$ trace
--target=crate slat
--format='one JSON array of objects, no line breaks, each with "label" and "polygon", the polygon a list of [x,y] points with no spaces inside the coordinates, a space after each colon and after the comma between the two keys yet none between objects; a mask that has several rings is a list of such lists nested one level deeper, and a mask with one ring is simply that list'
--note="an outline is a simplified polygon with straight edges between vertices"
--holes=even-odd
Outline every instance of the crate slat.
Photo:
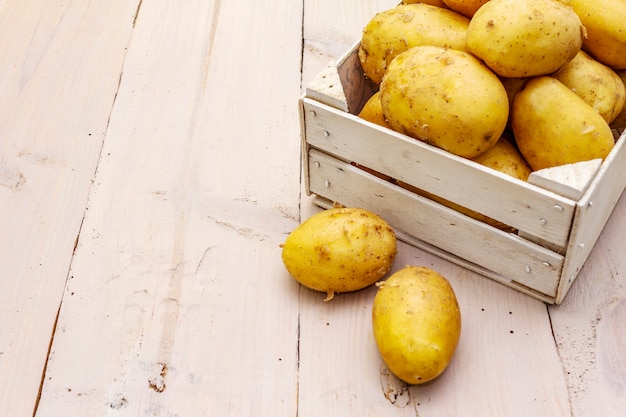
[{"label": "crate slat", "polygon": [[552,192],[533,186],[509,176],[403,135],[365,121],[357,117],[305,98],[303,99],[306,143],[342,159],[367,167],[485,215],[526,233],[559,246],[565,246],[574,214],[575,202]]},{"label": "crate slat", "polygon": [[577,208],[569,244],[567,250],[567,259],[562,274],[556,302],[560,303],[578,275],[601,233],[623,192],[626,187],[626,170],[624,166],[626,159],[626,129],[609,155],[606,159],[586,192],[577,204]]},{"label": "crate slat", "polygon": [[359,168],[312,148],[309,154],[309,164],[311,171],[311,192],[341,205],[362,207],[379,214],[397,229],[413,237],[427,242],[443,251],[454,254],[472,263],[479,265],[488,265],[491,271],[534,290],[552,297],[556,296],[557,287],[563,263],[563,256],[542,247],[463,215],[453,210],[376,177]]}]

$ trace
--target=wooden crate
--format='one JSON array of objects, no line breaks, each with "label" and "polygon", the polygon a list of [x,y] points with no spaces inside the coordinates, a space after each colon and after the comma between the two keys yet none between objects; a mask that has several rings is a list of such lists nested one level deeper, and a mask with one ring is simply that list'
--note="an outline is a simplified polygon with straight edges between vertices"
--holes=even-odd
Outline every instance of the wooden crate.
[{"label": "wooden crate", "polygon": [[[364,77],[357,55],[358,43],[342,58],[331,64],[308,85],[301,102],[303,160],[307,194],[315,196],[314,200],[320,207],[329,207],[336,203],[346,206],[357,206],[376,212],[394,227],[400,239],[546,302],[558,304],[563,300],[592,249],[626,185],[626,134],[622,134],[611,153],[604,161],[596,160],[534,172],[527,183],[367,121],[355,116],[377,88]],[[510,226],[513,231],[505,231],[469,217],[414,192],[398,184],[409,184]]]}]

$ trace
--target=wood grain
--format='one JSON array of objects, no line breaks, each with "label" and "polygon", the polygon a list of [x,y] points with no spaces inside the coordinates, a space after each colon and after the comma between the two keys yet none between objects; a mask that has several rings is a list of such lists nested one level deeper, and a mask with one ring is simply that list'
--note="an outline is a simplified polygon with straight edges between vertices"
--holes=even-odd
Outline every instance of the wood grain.
[{"label": "wood grain", "polygon": [[27,0],[0,2],[0,312],[0,415],[13,417],[172,416],[419,416],[423,417],[494,416],[621,417],[626,403],[625,278],[626,197],[622,196],[563,304],[551,306],[401,241],[394,271],[408,264],[428,266],[441,272],[453,285],[461,306],[463,328],[458,350],[448,370],[438,379],[424,386],[407,386],[391,375],[379,357],[371,330],[371,305],[376,288],[336,296],[332,302],[323,302],[324,295],[301,287],[289,277],[280,259],[280,244],[299,222],[319,210],[301,183],[298,100],[312,77],[351,46],[374,13],[396,4],[395,0],[320,0],[299,2],[133,1],[48,2]]},{"label": "wood grain", "polygon": [[144,2],[133,34],[119,90],[64,297],[37,416],[72,416],[99,415],[180,415],[191,416],[296,415],[298,288],[285,272],[280,260],[280,244],[298,220],[299,156],[297,99],[300,93],[300,47],[302,4],[249,3],[193,1],[175,5],[164,2]]},{"label": "wood grain", "polygon": [[68,273],[74,246],[79,232],[117,88],[137,6],[137,1],[88,2],[47,2],[25,0],[17,2],[3,2],[0,6],[0,107],[0,268],[0,394],[1,414],[13,417],[31,416],[35,407],[49,346]]},{"label": "wood grain", "polygon": [[624,326],[626,319],[626,260],[624,256],[623,242],[626,235],[626,195],[622,195],[604,230],[564,301],[560,306],[549,308],[559,353],[570,392],[573,416],[621,416],[626,406],[626,333]]}]

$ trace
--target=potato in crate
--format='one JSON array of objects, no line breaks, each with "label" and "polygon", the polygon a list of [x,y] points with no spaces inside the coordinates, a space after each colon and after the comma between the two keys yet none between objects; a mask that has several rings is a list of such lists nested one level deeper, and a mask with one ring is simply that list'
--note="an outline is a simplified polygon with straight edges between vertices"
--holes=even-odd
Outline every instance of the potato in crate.
[{"label": "potato in crate", "polygon": [[366,102],[379,91],[379,85],[363,75],[358,42],[341,58],[324,69],[308,86],[301,100],[302,142],[306,191],[321,208],[335,204],[365,208],[379,215],[393,226],[399,238],[419,248],[426,250],[548,303],[562,302],[592,249],[626,185],[626,139],[613,129],[615,144],[606,157],[535,170],[524,180],[492,168],[469,158],[455,154],[380,123],[370,122],[358,116]]}]

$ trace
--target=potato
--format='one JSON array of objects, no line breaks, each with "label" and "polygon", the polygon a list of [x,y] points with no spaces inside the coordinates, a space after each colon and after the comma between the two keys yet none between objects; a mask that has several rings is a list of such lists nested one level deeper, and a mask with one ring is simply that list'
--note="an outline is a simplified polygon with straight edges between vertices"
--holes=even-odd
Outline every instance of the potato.
[{"label": "potato", "polygon": [[620,77],[609,67],[597,61],[581,50],[572,60],[555,73],[551,75],[568,87],[597,111],[608,123],[612,122],[623,109],[626,98],[626,88]]},{"label": "potato", "polygon": [[327,293],[326,301],[332,299],[335,293],[355,291],[367,287],[385,276],[390,269],[396,254],[396,237],[394,231],[383,219],[371,212],[360,208],[351,208],[337,207],[316,213],[291,232],[282,246],[282,260],[287,270],[298,282],[311,289]]},{"label": "potato", "polygon": [[515,97],[511,114],[511,122],[515,139],[522,154],[533,170],[551,167],[599,158],[605,158],[614,145],[614,138],[608,124],[593,108],[558,80],[549,76],[541,76],[529,80]]},{"label": "potato", "polygon": [[506,77],[500,77],[500,81],[501,81],[506,91],[509,102],[509,106],[511,107],[514,98],[518,91],[522,88],[524,84],[529,78],[523,77],[516,77],[512,78]]},{"label": "potato", "polygon": [[565,4],[570,5],[580,18],[586,29],[586,38],[583,42],[583,48],[599,61],[615,69],[626,69],[626,0],[561,0]]},{"label": "potato", "polygon": [[506,77],[526,77],[550,74],[571,60],[581,48],[583,40],[583,27],[579,18],[572,9],[554,0],[491,0],[481,7],[471,19],[467,32],[467,49],[482,60],[499,75]]},{"label": "potato", "polygon": [[[618,129],[626,127],[626,104],[622,109],[622,110],[615,118],[610,125],[611,128]],[[617,70],[616,73],[620,78],[626,86],[626,70]]]},{"label": "potato", "polygon": [[409,266],[397,271],[385,281],[379,284],[379,289],[374,299],[372,311],[373,332],[381,357],[392,373],[402,380],[410,384],[423,384],[436,378],[447,368],[452,359],[457,347],[461,331],[461,314],[455,293],[448,280],[435,271],[425,267]]},{"label": "potato", "polygon": [[359,113],[358,116],[366,120],[384,127],[391,128],[391,127],[387,122],[384,116],[380,99],[380,91],[378,91],[372,95],[365,104]]},{"label": "potato", "polygon": [[390,62],[400,53],[412,47],[422,45],[433,45],[458,49],[465,49],[465,37],[469,19],[453,11],[422,3],[402,4],[377,14],[368,22],[363,31],[358,53],[359,58],[365,75],[379,85]]},{"label": "potato", "polygon": [[492,147],[484,153],[473,159],[473,161],[523,181],[527,180],[531,172],[531,168],[516,147],[512,143],[513,139],[507,139],[506,134]]},{"label": "potato", "polygon": [[461,14],[470,18],[475,14],[477,10],[489,0],[444,0],[444,2],[450,9],[458,12]]},{"label": "potato", "polygon": [[439,7],[447,8],[447,6],[443,0],[404,0],[400,3],[407,4],[423,3]]},{"label": "potato", "polygon": [[432,46],[417,46],[399,55],[391,63],[380,87],[381,101],[386,120],[393,129],[462,157],[473,158],[484,152],[496,143],[507,124],[509,105],[506,91],[497,76],[478,59],[466,52]]}]

